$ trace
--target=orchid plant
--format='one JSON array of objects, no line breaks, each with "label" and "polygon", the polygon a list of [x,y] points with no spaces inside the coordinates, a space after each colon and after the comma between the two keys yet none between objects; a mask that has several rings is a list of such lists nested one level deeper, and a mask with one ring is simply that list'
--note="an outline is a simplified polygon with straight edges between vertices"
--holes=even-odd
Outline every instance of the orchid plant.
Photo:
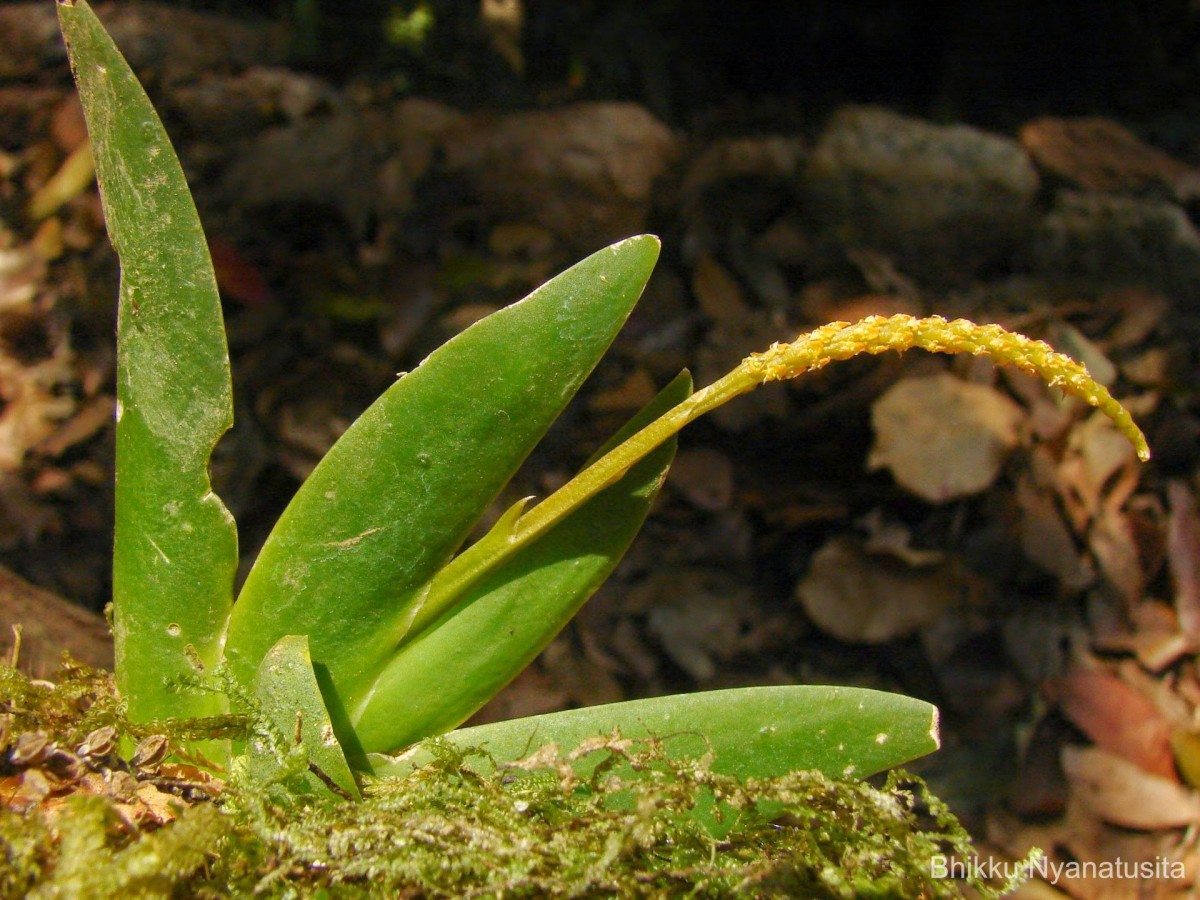
[{"label": "orchid plant", "polygon": [[[632,310],[657,261],[659,241],[645,234],[605,248],[453,338],[397,381],[345,432],[297,492],[266,541],[234,602],[237,527],[209,480],[210,454],[232,422],[231,373],[217,288],[198,216],[168,136],[136,78],[84,0],[59,0],[59,17],[86,114],[108,230],[120,259],[115,546],[112,618],[118,687],[133,721],[220,717],[242,702],[260,711],[249,741],[197,745],[217,763],[232,760],[250,775],[358,795],[362,774],[403,772],[423,763],[422,739],[440,735],[461,747],[483,746],[493,761],[514,760],[542,743],[575,747],[600,734],[672,736],[678,753],[711,753],[714,771],[751,777],[813,768],[838,777],[865,777],[930,752],[937,747],[937,710],[918,700],[864,689],[812,686],[761,687],[636,701],[454,730],[532,661],[613,570],[640,527],[666,476],[681,427],[742,393],[855,355],[908,349],[977,354],[1026,370],[1104,410],[1147,457],[1145,441],[1127,413],[1082,367],[1044,344],[990,325],[902,316],[832,324],[749,357],[721,380],[694,392],[686,371],[673,380],[564,486],[539,503],[521,499],[476,542],[463,547],[479,520],[600,359]],[[223,690],[198,689],[204,678],[225,685]]]}]

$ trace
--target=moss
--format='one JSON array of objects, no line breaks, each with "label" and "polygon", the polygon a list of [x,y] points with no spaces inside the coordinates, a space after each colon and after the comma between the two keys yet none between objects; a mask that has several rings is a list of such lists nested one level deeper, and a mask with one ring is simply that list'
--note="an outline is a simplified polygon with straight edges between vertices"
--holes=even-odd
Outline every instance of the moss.
[{"label": "moss", "polygon": [[[159,724],[167,739],[157,753],[147,750],[146,728],[129,729],[107,674],[66,665],[55,684],[30,681],[12,669],[0,668],[0,702],[8,722],[3,759],[12,787],[0,812],[0,889],[4,897],[218,897],[255,894],[268,897],[657,896],[960,897],[962,884],[932,878],[931,859],[948,854],[970,855],[970,837],[918,779],[894,772],[883,785],[834,781],[812,771],[746,782],[712,773],[704,759],[670,760],[656,740],[626,741],[615,735],[591,746],[607,760],[582,780],[553,745],[516,764],[483,776],[467,764],[470,756],[444,742],[430,741],[434,761],[403,779],[366,779],[362,803],[330,797],[289,796],[233,781],[227,785],[181,761],[161,758],[182,741],[236,727],[238,720]],[[116,751],[121,737],[143,743],[130,761]]]}]

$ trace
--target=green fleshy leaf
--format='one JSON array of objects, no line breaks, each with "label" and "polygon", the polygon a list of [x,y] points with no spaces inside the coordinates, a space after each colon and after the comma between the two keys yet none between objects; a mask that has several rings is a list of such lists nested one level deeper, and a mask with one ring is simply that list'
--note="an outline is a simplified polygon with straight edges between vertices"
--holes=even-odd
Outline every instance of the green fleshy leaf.
[{"label": "green fleshy leaf", "polygon": [[[552,742],[566,753],[590,739],[610,735],[616,728],[624,738],[654,737],[665,741],[669,756],[698,758],[712,752],[712,771],[741,778],[776,777],[792,771],[816,769],[833,778],[861,779],[933,752],[939,747],[937,709],[928,703],[900,695],[859,688],[815,686],[772,686],[715,691],[640,700],[535,716],[452,731],[443,737],[459,748],[481,748],[490,757],[472,757],[471,765],[481,772],[491,771],[491,759],[498,763],[513,762]],[[403,776],[433,758],[421,744],[394,758],[371,755],[372,766],[378,776]],[[582,756],[574,765],[585,775],[604,759],[600,753]]]},{"label": "green fleshy leaf", "polygon": [[167,682],[192,673],[189,651],[207,666],[217,662],[231,604],[238,541],[233,520],[210,486],[207,467],[213,446],[232,423],[230,371],[218,292],[201,225],[180,166],[158,116],[129,67],[85,1],[59,3],[59,18],[88,124],[108,232],[121,264],[118,328],[117,423],[114,576],[114,629],[117,681],[133,720],[211,715],[224,709],[219,695],[168,693]]},{"label": "green fleshy leaf", "polygon": [[659,254],[658,239],[645,235],[620,242],[585,259],[524,299],[478,322],[431,354],[418,368],[401,378],[353,424],[323,459],[289,505],[264,546],[234,608],[225,654],[237,676],[248,681],[265,652],[284,634],[308,634],[314,661],[326,666],[334,689],[353,719],[360,713],[369,688],[404,637],[421,604],[423,588],[449,559],[606,350],[638,298]]},{"label": "green fleshy leaf", "polygon": [[[526,501],[513,506],[488,534],[464,553],[477,576],[460,596],[441,598],[436,577],[426,604],[445,603],[450,608],[422,629],[415,627],[374,686],[369,701],[355,727],[367,750],[391,750],[448,730],[468,718],[532,661],[609,575],[637,533],[664,480],[676,448],[672,438],[636,465],[618,482],[597,495],[533,542],[511,553],[507,543]],[[689,396],[691,377],[685,372],[669,385],[602,448],[601,454]]]},{"label": "green fleshy leaf", "polygon": [[325,705],[311,659],[307,636],[292,635],[283,637],[264,657],[256,674],[254,689],[261,710],[274,728],[274,741],[261,734],[252,738],[248,747],[250,777],[261,784],[298,777],[306,784],[308,793],[323,793],[328,789],[320,775],[311,770],[314,766],[341,791],[358,800],[361,796]]}]

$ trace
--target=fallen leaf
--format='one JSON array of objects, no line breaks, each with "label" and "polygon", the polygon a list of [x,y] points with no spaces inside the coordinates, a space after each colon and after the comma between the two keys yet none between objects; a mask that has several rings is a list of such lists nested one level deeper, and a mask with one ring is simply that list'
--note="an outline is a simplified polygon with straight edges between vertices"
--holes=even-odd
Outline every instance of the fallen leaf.
[{"label": "fallen leaf", "polygon": [[1058,351],[1066,354],[1084,365],[1093,378],[1102,385],[1109,386],[1115,382],[1117,374],[1116,367],[1099,347],[1075,327],[1064,321],[1056,320],[1050,324],[1046,337],[1047,342]]},{"label": "fallen leaf", "polygon": [[1044,117],[1028,123],[1019,131],[1019,140],[1039,167],[1072,184],[1091,191],[1118,191],[1139,192],[1167,187],[1180,199],[1186,199],[1188,181],[1196,176],[1193,168],[1141,140],[1127,129],[1113,121],[1100,117],[1061,118]]},{"label": "fallen leaf", "polygon": [[1028,410],[1027,426],[1031,434],[1046,442],[1054,441],[1061,437],[1075,421],[1075,412],[1079,404],[1075,398],[1048,391],[1041,379],[1012,367],[1001,367],[999,371],[1002,379]]},{"label": "fallen leaf", "polygon": [[39,221],[51,215],[66,203],[91,186],[95,177],[95,171],[90,142],[85,140],[66,158],[58,170],[30,199],[28,210],[31,219]]},{"label": "fallen leaf", "polygon": [[1139,386],[1153,388],[1162,387],[1168,376],[1168,368],[1170,361],[1169,351],[1162,347],[1154,347],[1121,362],[1121,374],[1129,381]]},{"label": "fallen leaf", "polygon": [[882,395],[872,408],[875,442],[867,462],[868,469],[889,468],[900,485],[933,504],[980,493],[993,483],[1008,454],[1018,442],[1019,427],[1024,417],[1019,405],[990,387],[964,382],[944,372],[933,376],[905,378]]},{"label": "fallen leaf", "polygon": [[11,249],[0,247],[0,310],[25,307],[34,299],[45,274],[45,259],[31,243]]},{"label": "fallen leaf", "polygon": [[1018,531],[1022,550],[1028,559],[1057,578],[1064,587],[1079,590],[1094,582],[1095,573],[1089,560],[1081,553],[1052,496],[1036,488],[1029,479],[1022,477],[1017,483],[1015,496],[1020,512]]},{"label": "fallen leaf", "polygon": [[1067,786],[1061,764],[1061,749],[1072,729],[1059,715],[1042,716],[1034,727],[1022,753],[1018,773],[1009,786],[1008,802],[1013,811],[1025,817],[1045,817],[1061,815],[1067,805]]},{"label": "fallen leaf", "polygon": [[753,590],[724,570],[709,566],[679,566],[660,569],[639,583],[626,597],[625,610],[628,614],[645,613],[647,634],[655,640],[674,663],[700,683],[710,682],[717,676],[721,664],[742,654],[760,652],[764,648],[754,627],[769,623],[767,615],[755,601]]},{"label": "fallen leaf", "polygon": [[1130,443],[1102,413],[1095,413],[1083,423],[1072,430],[1069,439],[1066,458],[1060,468],[1060,477],[1064,486],[1074,491],[1089,515],[1094,515],[1099,507],[1106,485],[1124,468],[1136,465],[1135,451]]},{"label": "fallen leaf", "polygon": [[908,526],[899,522],[886,520],[881,509],[877,506],[861,519],[860,523],[867,533],[863,548],[870,554],[888,554],[913,567],[934,565],[945,561],[946,554],[940,550],[915,548],[911,546],[912,532]]},{"label": "fallen leaf", "polygon": [[1063,768],[1074,795],[1090,812],[1108,823],[1131,829],[1152,830],[1189,827],[1200,824],[1200,796],[1179,784],[1150,774],[1127,760],[1100,748],[1066,746],[1062,753]]},{"label": "fallen leaf", "polygon": [[50,125],[50,132],[57,147],[64,153],[70,153],[86,140],[88,135],[82,104],[77,94],[73,92],[54,109]]},{"label": "fallen leaf", "polygon": [[163,825],[176,820],[178,810],[188,805],[179,798],[161,790],[153,784],[147,782],[143,782],[138,785],[136,793],[138,803],[137,819],[141,821],[149,821],[156,825]]},{"label": "fallen leaf", "polygon": [[1144,599],[1128,608],[1129,628],[1122,628],[1113,635],[1093,635],[1093,648],[1106,652],[1133,653],[1142,667],[1150,673],[1161,673],[1181,658],[1195,649],[1193,641],[1179,630],[1177,616],[1172,608],[1161,602]]},{"label": "fallen leaf", "polygon": [[1123,680],[1104,671],[1077,671],[1043,683],[1042,691],[1047,700],[1058,705],[1064,716],[1101,748],[1119,756],[1149,773],[1168,781],[1177,781],[1170,745],[1171,724],[1149,698]]},{"label": "fallen leaf", "polygon": [[797,585],[796,595],[811,619],[824,631],[846,642],[877,644],[908,635],[942,615],[961,596],[964,586],[948,566],[912,568],[894,559],[869,555],[853,540],[837,536],[815,553],[808,572]]},{"label": "fallen leaf", "polygon": [[1127,601],[1141,600],[1144,592],[1144,575],[1134,534],[1128,518],[1118,510],[1105,506],[1094,522],[1088,536],[1088,543],[1102,573]]},{"label": "fallen leaf", "polygon": [[108,395],[99,395],[91,399],[78,409],[73,416],[52,434],[36,446],[37,452],[53,457],[59,457],[68,449],[87,440],[113,420],[115,404],[114,398]]},{"label": "fallen leaf", "polygon": [[1191,638],[1200,638],[1200,515],[1194,495],[1185,482],[1174,480],[1168,483],[1167,492],[1170,507],[1167,546],[1170,569],[1175,589],[1174,602],[1181,629]]}]

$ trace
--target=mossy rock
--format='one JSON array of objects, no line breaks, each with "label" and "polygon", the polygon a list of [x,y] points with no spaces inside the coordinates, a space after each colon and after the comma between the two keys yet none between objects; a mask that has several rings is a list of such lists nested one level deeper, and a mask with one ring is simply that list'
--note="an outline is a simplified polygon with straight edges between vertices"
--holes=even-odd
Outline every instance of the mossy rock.
[{"label": "mossy rock", "polygon": [[473,755],[440,740],[427,743],[433,761],[403,778],[365,780],[363,801],[288,792],[286,784],[262,785],[188,757],[180,748],[201,736],[244,738],[254,728],[253,714],[132,727],[124,718],[110,675],[66,662],[54,683],[30,680],[12,668],[0,667],[0,703],[3,709],[5,804],[0,810],[0,892],[5,897],[220,897],[252,894],[271,897],[644,896],[688,896],[925,897],[963,897],[963,884],[932,878],[932,859],[971,852],[967,832],[918,779],[894,771],[883,785],[832,780],[816,772],[794,772],[779,778],[743,781],[711,772],[706,759],[671,759],[657,740],[600,739],[588,751],[608,753],[608,760],[582,779],[553,745],[484,776],[466,761]]}]

